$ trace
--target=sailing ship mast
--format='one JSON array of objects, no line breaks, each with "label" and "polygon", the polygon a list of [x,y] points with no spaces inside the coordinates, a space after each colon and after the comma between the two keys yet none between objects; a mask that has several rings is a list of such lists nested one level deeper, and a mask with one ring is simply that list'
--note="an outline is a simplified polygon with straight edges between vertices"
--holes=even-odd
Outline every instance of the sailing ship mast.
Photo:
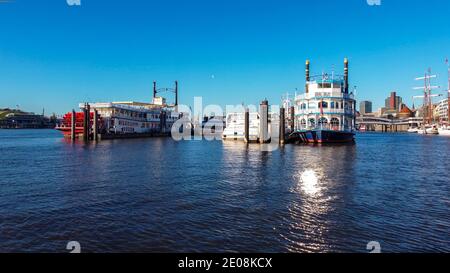
[{"label": "sailing ship mast", "polygon": [[423,80],[424,82],[424,86],[422,87],[416,87],[412,89],[417,90],[423,90],[425,95],[421,96],[415,96],[415,98],[422,98],[422,96],[424,100],[423,109],[423,125],[431,125],[433,121],[433,107],[432,98],[438,96],[431,93],[435,89],[441,88],[438,86],[433,86],[431,83],[431,79],[436,78],[437,78],[437,76],[431,74],[431,68],[426,72],[424,77],[419,77],[414,80],[419,81]]}]

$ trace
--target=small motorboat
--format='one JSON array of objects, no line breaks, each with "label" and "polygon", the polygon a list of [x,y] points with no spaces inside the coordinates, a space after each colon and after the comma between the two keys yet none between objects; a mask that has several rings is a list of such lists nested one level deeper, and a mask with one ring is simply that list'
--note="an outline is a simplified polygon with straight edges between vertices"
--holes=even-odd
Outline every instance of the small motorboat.
[{"label": "small motorboat", "polygon": [[420,128],[414,128],[412,127],[408,129],[407,132],[410,133],[418,133],[419,129]]},{"label": "small motorboat", "polygon": [[419,134],[430,135],[438,135],[439,133],[438,127],[435,125],[427,127],[426,127],[422,129],[419,129],[417,133]]},{"label": "small motorboat", "polygon": [[443,127],[438,128],[439,135],[446,136],[450,136],[450,127],[446,126],[441,126]]}]

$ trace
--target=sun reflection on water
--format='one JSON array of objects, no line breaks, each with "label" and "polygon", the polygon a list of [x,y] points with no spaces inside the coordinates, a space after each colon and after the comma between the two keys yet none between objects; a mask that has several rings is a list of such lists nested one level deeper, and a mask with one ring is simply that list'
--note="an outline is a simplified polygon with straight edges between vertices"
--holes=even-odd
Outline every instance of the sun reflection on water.
[{"label": "sun reflection on water", "polygon": [[327,216],[332,210],[330,206],[331,199],[326,194],[328,187],[327,177],[321,168],[307,168],[300,170],[297,174],[293,176],[295,184],[292,190],[297,194],[297,198],[292,201],[289,207],[290,221],[291,223],[285,233],[280,234],[283,239],[287,241],[286,247],[289,252],[312,252],[314,253],[327,251],[329,247],[327,240],[327,235],[330,229],[329,223],[325,220]]},{"label": "sun reflection on water", "polygon": [[305,170],[300,176],[300,187],[302,191],[306,194],[310,196],[316,196],[320,191],[319,183],[319,179],[315,171],[310,169],[309,170]]}]

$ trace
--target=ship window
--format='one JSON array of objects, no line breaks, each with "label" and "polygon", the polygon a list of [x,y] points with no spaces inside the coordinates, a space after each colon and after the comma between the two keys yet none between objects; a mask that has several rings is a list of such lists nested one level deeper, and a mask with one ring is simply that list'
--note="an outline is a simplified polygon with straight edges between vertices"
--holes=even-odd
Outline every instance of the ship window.
[{"label": "ship window", "polygon": [[319,120],[319,125],[324,125],[328,124],[328,122],[327,118],[324,118],[324,117]]},{"label": "ship window", "polygon": [[328,108],[328,103],[326,102],[319,102],[318,105],[319,108]]},{"label": "ship window", "polygon": [[301,119],[300,123],[301,125],[302,130],[304,128],[306,128],[306,120],[305,119]]},{"label": "ship window", "polygon": [[320,83],[318,84],[319,88],[331,88],[332,87],[331,83]]},{"label": "ship window", "polygon": [[310,119],[309,120],[309,126],[311,127],[315,127],[315,120],[316,119],[312,118]]},{"label": "ship window", "polygon": [[333,129],[337,129],[339,127],[340,123],[339,119],[335,118],[332,118],[331,121],[331,127],[332,125]]},{"label": "ship window", "polygon": [[333,102],[331,102],[330,108],[333,109],[335,108],[335,103]]}]

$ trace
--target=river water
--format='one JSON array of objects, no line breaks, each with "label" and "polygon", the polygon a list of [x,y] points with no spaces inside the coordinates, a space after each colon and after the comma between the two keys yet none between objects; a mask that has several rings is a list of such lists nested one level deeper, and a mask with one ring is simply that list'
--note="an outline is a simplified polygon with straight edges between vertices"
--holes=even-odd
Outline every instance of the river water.
[{"label": "river water", "polygon": [[69,241],[78,241],[83,252],[352,252],[368,252],[366,246],[371,241],[379,242],[382,252],[450,252],[450,182],[448,165],[450,161],[450,138],[434,136],[368,133],[358,135],[355,145],[325,146],[287,145],[272,152],[263,152],[258,145],[229,142],[188,141],[176,142],[169,138],[121,140],[104,141],[97,144],[67,143],[58,132],[51,130],[0,130],[0,252],[68,252],[65,247]]}]

